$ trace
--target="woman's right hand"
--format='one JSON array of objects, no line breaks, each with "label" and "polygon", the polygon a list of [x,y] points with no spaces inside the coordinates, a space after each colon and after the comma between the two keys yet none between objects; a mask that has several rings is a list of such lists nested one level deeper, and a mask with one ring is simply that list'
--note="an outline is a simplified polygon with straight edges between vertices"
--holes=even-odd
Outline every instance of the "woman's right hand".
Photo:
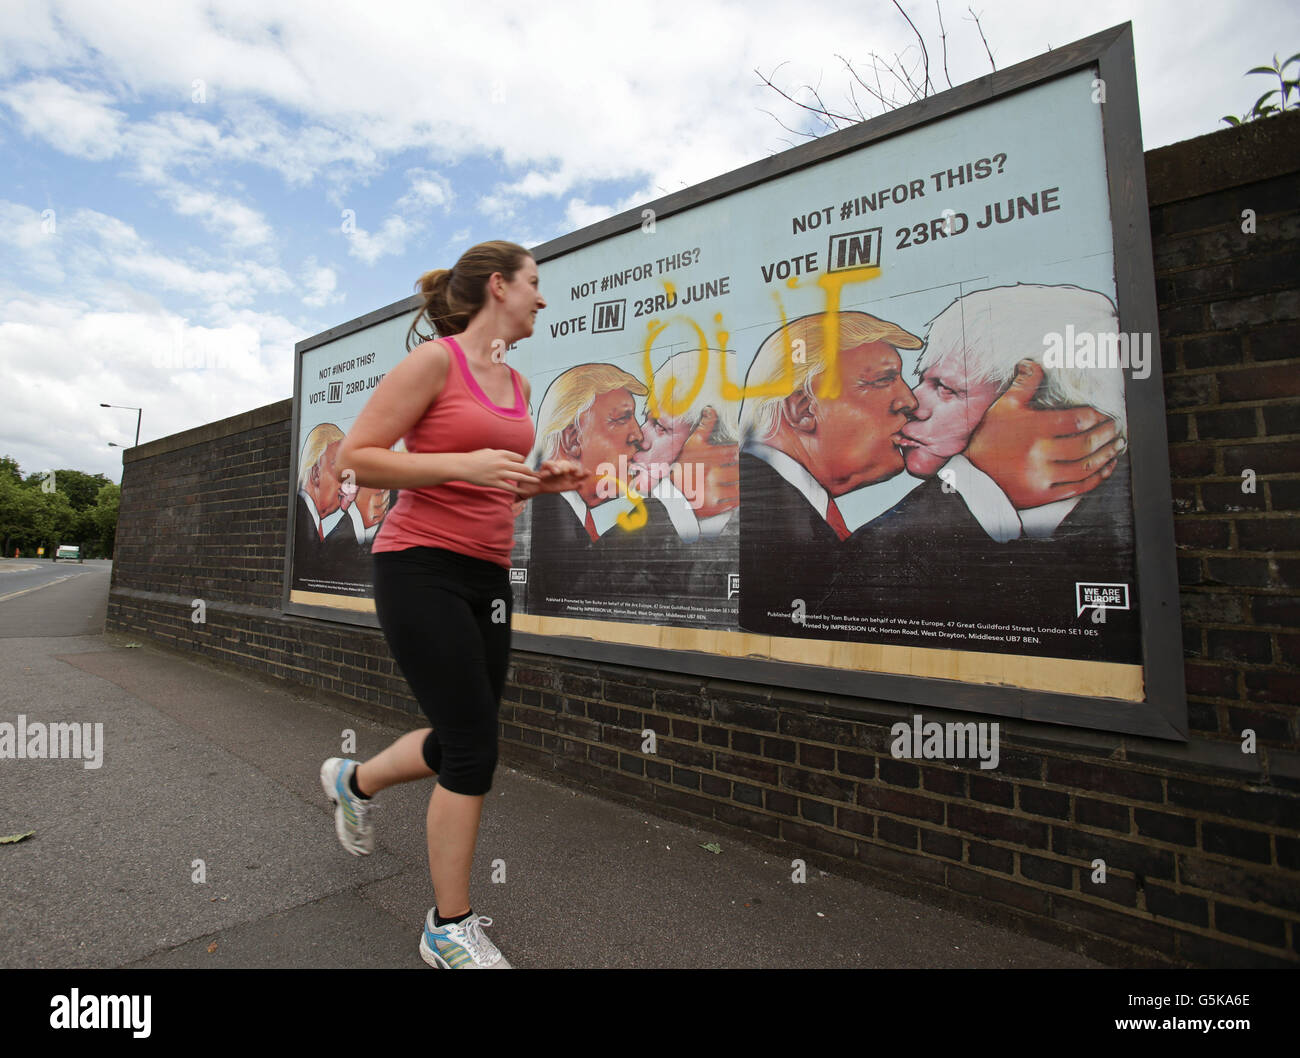
[{"label": "woman's right hand", "polygon": [[524,456],[510,451],[485,448],[461,455],[461,480],[481,486],[500,488],[513,493],[517,491],[520,482],[535,486],[540,480],[524,461]]}]

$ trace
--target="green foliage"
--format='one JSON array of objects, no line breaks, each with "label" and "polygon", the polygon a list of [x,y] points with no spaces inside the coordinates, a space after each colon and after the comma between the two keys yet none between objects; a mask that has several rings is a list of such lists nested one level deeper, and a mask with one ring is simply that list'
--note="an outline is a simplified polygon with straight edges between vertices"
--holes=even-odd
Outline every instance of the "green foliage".
[{"label": "green foliage", "polygon": [[[1288,58],[1284,63],[1280,63],[1275,53],[1273,66],[1260,66],[1250,69],[1245,76],[1260,74],[1277,77],[1280,87],[1271,89],[1260,97],[1255,103],[1250,112],[1239,119],[1231,114],[1220,119],[1232,126],[1238,126],[1247,122],[1272,116],[1289,109],[1300,107],[1300,79],[1287,77],[1286,69],[1294,63],[1300,64],[1300,52]],[[1274,96],[1280,96],[1280,106],[1275,102],[1270,102]],[[1298,97],[1293,105],[1290,98],[1293,91]]]},{"label": "green foliage", "polygon": [[120,501],[121,490],[119,485],[109,482],[99,490],[95,507],[89,512],[96,528],[102,552],[106,557],[113,553]]},{"label": "green foliage", "polygon": [[0,554],[10,558],[16,549],[33,558],[38,547],[45,547],[47,558],[51,549],[65,543],[81,545],[83,557],[108,557],[113,549],[121,488],[100,474],[93,475],[73,469],[54,470],[54,491],[45,492],[41,487],[46,478],[44,471],[24,476],[16,460],[4,455],[0,460]]}]

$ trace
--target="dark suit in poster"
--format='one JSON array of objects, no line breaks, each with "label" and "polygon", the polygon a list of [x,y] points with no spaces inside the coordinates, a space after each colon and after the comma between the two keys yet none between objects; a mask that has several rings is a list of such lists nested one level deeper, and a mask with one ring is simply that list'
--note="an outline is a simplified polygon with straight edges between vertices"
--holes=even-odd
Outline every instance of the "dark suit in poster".
[{"label": "dark suit in poster", "polygon": [[814,615],[830,587],[841,543],[835,532],[802,494],[764,460],[744,450],[739,456],[741,489],[740,518],[740,628],[745,631],[772,635],[823,638],[822,631],[807,629],[792,619],[794,600],[804,599],[807,612]]},{"label": "dark suit in poster", "polygon": [[[852,534],[839,553],[836,575],[821,607],[827,612],[861,619],[878,617],[900,623],[882,640],[902,645],[961,648],[961,644],[905,630],[918,621],[982,623],[1079,630],[1065,635],[1038,634],[1041,646],[981,638],[976,647],[981,651],[1138,663],[1140,659],[1128,461],[1122,457],[1112,477],[1081,499],[1048,538],[1021,537],[1001,543],[991,539],[956,491],[946,491],[937,477],[910,492],[898,505]],[[1106,610],[1104,625],[1093,621],[1091,609],[1077,616],[1075,583],[1127,583],[1130,610]],[[828,637],[872,640],[870,636],[825,633]]]},{"label": "dark suit in poster", "polygon": [[[682,544],[662,502],[652,497],[646,498],[647,524],[629,531],[615,525],[594,541],[565,498],[557,494],[541,494],[530,501],[532,521],[527,586],[527,610],[530,614],[650,623],[669,623],[653,613],[665,606],[679,607],[690,599],[697,575],[690,545]],[[725,584],[721,596],[725,600]]]},{"label": "dark suit in poster", "polygon": [[371,598],[373,591],[369,561],[370,547],[358,542],[350,515],[346,510],[322,542],[309,502],[299,493],[297,499],[296,531],[293,563],[294,589]]}]

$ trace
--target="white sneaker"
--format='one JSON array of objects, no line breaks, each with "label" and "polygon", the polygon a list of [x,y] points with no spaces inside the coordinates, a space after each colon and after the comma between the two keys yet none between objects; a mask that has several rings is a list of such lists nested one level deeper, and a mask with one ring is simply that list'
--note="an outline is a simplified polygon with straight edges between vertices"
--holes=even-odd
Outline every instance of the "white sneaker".
[{"label": "white sneaker", "polygon": [[483,931],[482,927],[492,925],[492,918],[474,914],[460,923],[449,923],[439,927],[435,925],[435,910],[429,909],[419,948],[421,956],[429,965],[445,969],[508,969],[512,967]]},{"label": "white sneaker", "polygon": [[374,844],[373,828],[368,819],[371,801],[358,798],[352,792],[350,785],[351,772],[358,766],[356,761],[337,758],[330,758],[323,763],[320,774],[322,786],[326,795],[336,806],[335,818],[337,835],[344,848],[353,855],[368,855],[373,852]]}]

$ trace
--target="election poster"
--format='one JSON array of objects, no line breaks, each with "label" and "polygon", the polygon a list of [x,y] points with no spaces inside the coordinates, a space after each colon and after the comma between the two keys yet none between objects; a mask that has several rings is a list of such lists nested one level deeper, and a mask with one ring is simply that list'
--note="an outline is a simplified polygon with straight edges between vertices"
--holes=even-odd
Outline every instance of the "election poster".
[{"label": "election poster", "polygon": [[373,614],[373,592],[370,547],[386,515],[396,501],[397,491],[357,486],[355,476],[337,462],[337,451],[353,422],[404,346],[406,321],[398,317],[311,348],[299,356],[294,442],[295,447],[289,535],[292,545],[286,557],[286,601],[302,606]]},{"label": "election poster", "polygon": [[[531,649],[610,658],[617,647],[687,653],[696,672],[738,673],[735,664],[712,669],[699,657],[776,664],[782,683],[817,686],[791,670],[890,676],[889,691],[919,701],[943,681],[1036,694],[1067,723],[1072,697],[1114,703],[1087,711],[1090,724],[1135,729],[1121,703],[1150,703],[1153,644],[1175,665],[1177,609],[1168,606],[1173,537],[1167,511],[1152,511],[1168,473],[1150,261],[1115,252],[1133,238],[1133,201],[1116,206],[1116,187],[1143,170],[1126,27],[1104,42],[1128,50],[1128,79],[1110,77],[1127,102],[1106,101],[1106,64],[1054,54],[1006,73],[1004,88],[953,90],[963,103],[889,116],[887,131],[850,130],[533,249],[547,306],[533,335],[508,351],[511,365],[530,379],[536,439],[529,462],[566,458],[591,472],[580,490],[533,498],[517,519],[511,574],[515,629]],[[403,334],[418,305],[409,298],[382,322],[304,351],[300,368],[299,548],[293,589],[365,599],[366,574],[356,560],[390,496],[361,503],[324,471],[321,456],[360,408],[372,380],[404,353]],[[312,575],[307,566],[337,533],[343,544]],[[1177,727],[1177,705],[1164,701],[1163,718]]]},{"label": "election poster", "polygon": [[[574,458],[595,475],[587,491],[532,501],[524,612],[540,616],[732,630],[774,637],[1035,656],[1134,665],[1140,662],[1131,487],[1126,450],[1126,390],[1151,381],[1151,336],[1120,331],[1100,108],[1093,100],[1095,73],[1084,70],[989,104],[972,116],[937,122],[551,259],[539,265],[549,316],[521,353],[539,400],[535,459]],[[1034,475],[1036,450],[1052,444],[1074,411],[1091,408],[1112,440],[1104,476],[1079,466],[1070,485]]]}]

